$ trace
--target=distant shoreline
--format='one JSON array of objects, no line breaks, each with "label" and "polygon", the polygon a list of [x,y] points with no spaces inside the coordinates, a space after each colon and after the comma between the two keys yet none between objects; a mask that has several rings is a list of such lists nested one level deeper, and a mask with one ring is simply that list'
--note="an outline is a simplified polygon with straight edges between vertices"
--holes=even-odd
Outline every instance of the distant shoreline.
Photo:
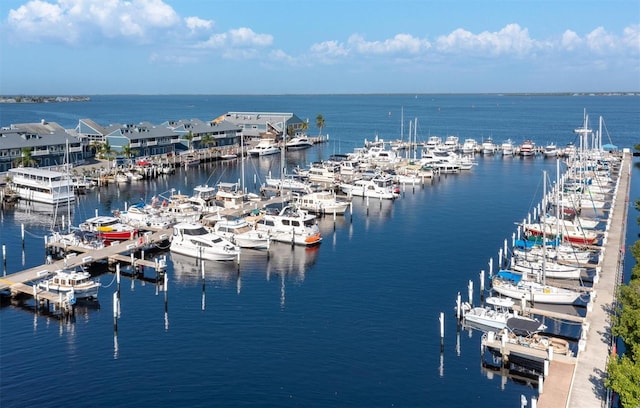
[{"label": "distant shoreline", "polygon": [[492,92],[448,93],[444,92],[424,93],[408,93],[404,92],[392,93],[377,92],[367,93],[317,93],[319,94],[307,93],[275,94],[94,94],[90,96],[75,96],[65,95],[61,96],[45,95],[11,95],[4,96],[0,95],[0,103],[49,103],[72,102],[83,102],[90,101],[92,96],[109,97],[132,96],[284,96],[368,96],[391,95],[414,95],[415,97],[445,95],[452,96],[457,95],[462,96],[471,95],[494,96],[528,96],[532,97],[543,96],[640,96],[640,91],[612,91],[606,92],[602,91],[600,92]]},{"label": "distant shoreline", "polygon": [[0,103],[53,103],[76,102],[83,102],[90,101],[90,97],[86,96],[42,96],[20,95],[14,96],[0,96]]}]

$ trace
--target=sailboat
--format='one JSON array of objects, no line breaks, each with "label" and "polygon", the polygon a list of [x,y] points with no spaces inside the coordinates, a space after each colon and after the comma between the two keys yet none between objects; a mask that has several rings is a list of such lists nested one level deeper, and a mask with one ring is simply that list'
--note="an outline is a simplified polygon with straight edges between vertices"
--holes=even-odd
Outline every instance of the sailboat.
[{"label": "sailboat", "polygon": [[[501,270],[492,278],[492,287],[494,291],[504,296],[510,297],[514,299],[525,299],[533,303],[568,304],[574,304],[584,293],[583,291],[568,289],[546,284],[546,262],[543,261],[540,266],[539,274],[534,275],[534,280],[530,280],[531,277],[526,274],[512,270]],[[543,206],[546,205],[546,170],[544,173]],[[543,238],[542,249],[543,260],[546,260],[546,243]]]}]

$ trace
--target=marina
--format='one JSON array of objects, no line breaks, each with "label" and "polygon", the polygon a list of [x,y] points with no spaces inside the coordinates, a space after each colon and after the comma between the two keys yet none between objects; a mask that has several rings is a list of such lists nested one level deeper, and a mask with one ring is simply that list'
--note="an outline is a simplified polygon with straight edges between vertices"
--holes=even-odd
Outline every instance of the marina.
[{"label": "marina", "polygon": [[[471,397],[433,391],[463,379],[481,406],[515,406],[525,397],[541,406],[596,406],[607,395],[593,389],[592,372],[604,369],[611,341],[598,333],[607,332],[607,306],[621,277],[627,205],[633,194],[631,155],[619,153],[622,160],[612,174],[616,184],[598,214],[598,242],[587,247],[594,253],[582,266],[590,272],[575,283],[549,279],[548,284],[567,286],[586,285],[583,290],[590,295],[577,305],[552,306],[515,299],[511,307],[518,315],[536,317],[546,327],[529,347],[498,336],[461,326],[449,311],[457,292],[478,267],[487,271],[480,287],[480,302],[491,296],[490,275],[508,266],[507,246],[525,211],[533,211],[532,223],[540,212],[530,205],[542,172],[555,172],[556,162],[538,153],[532,157],[477,154],[476,163],[470,170],[436,174],[427,183],[399,183],[395,200],[352,196],[344,215],[318,211],[315,221],[322,238],[320,245],[291,245],[291,238],[259,250],[240,248],[239,261],[209,261],[168,252],[171,229],[146,232],[141,224],[139,237],[93,251],[64,244],[44,243],[41,236],[46,229],[17,218],[18,210],[3,209],[3,245],[8,245],[2,289],[39,279],[38,272],[51,272],[104,260],[107,272],[99,272],[101,284],[96,303],[102,304],[102,314],[80,302],[71,317],[32,307],[32,301],[3,301],[3,324],[18,328],[25,325],[24,310],[33,312],[39,335],[50,336],[42,321],[58,322],[65,338],[73,326],[84,337],[96,338],[97,349],[90,354],[104,354],[103,329],[115,332],[106,346],[110,358],[96,357],[99,366],[129,360],[133,351],[138,361],[154,368],[133,368],[134,372],[162,371],[164,364],[151,355],[159,349],[142,350],[129,342],[157,338],[184,344],[183,358],[198,372],[204,372],[201,359],[234,377],[234,381],[244,372],[253,386],[240,385],[241,394],[228,387],[218,391],[204,390],[195,398],[219,398],[227,403],[264,399],[264,405],[376,406],[385,405],[457,405]],[[108,183],[77,197],[70,213],[75,225],[111,210],[130,211],[137,200],[158,198],[157,205],[173,194],[189,197],[195,187],[239,180],[240,159],[205,161],[195,167],[175,166],[175,174],[160,175],[125,185]],[[280,165],[278,155],[245,159],[249,191],[259,192],[263,175]],[[290,169],[329,156],[332,141],[287,154]],[[322,378],[313,375],[316,392],[285,379],[293,375],[312,376],[300,363],[322,370]],[[248,215],[261,206],[251,199],[222,212],[230,217]],[[118,286],[120,313],[112,319],[114,264],[126,283]],[[76,255],[46,263],[45,244]],[[257,363],[269,365],[256,371],[274,373],[264,384],[245,369]],[[446,309],[445,338],[437,337],[437,315]],[[481,373],[469,373],[467,368],[478,366],[478,349],[493,349],[481,361]],[[264,191],[276,207],[282,208],[278,188]],[[60,298],[43,290],[38,299],[55,304]],[[199,350],[206,343],[225,350],[224,354]],[[167,401],[185,401],[186,392],[179,391]],[[499,256],[483,267],[496,246],[500,247]],[[183,374],[169,373],[173,381],[182,382]],[[581,216],[588,220],[593,209],[583,210]],[[164,386],[168,383],[153,374],[149,376]],[[20,243],[20,225],[24,222],[26,230]],[[120,371],[103,370],[110,379]],[[149,334],[137,333],[136,326],[145,327]],[[7,230],[12,230],[12,242],[4,239]],[[145,392],[151,389],[143,385],[134,392]],[[246,367],[237,372],[231,366],[238,364]],[[283,194],[294,203],[295,194]],[[113,401],[106,395],[102,403]],[[36,395],[29,402],[40,402]],[[117,320],[117,332],[111,329]]]}]

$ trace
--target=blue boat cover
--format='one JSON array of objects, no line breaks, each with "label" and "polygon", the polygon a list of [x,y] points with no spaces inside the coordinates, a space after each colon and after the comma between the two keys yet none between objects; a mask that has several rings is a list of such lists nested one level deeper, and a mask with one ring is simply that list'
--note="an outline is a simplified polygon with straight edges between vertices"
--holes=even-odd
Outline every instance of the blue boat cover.
[{"label": "blue boat cover", "polygon": [[522,278],[522,274],[513,272],[511,271],[504,270],[500,270],[497,274],[497,278],[498,277],[505,280],[510,280],[514,282],[515,284],[519,283]]}]

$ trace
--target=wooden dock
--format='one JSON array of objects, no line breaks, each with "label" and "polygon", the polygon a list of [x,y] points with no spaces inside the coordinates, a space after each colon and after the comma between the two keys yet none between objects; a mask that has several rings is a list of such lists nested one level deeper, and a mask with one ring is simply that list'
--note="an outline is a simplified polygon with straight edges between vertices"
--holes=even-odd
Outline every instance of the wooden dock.
[{"label": "wooden dock", "polygon": [[28,284],[47,278],[58,270],[65,269],[70,269],[91,264],[98,261],[106,260],[111,263],[122,262],[154,268],[162,267],[157,262],[141,259],[136,259],[132,254],[152,245],[159,244],[166,241],[171,234],[171,230],[167,229],[148,233],[142,236],[115,244],[99,249],[90,249],[78,247],[67,247],[66,250],[73,254],[55,262],[48,263],[4,276],[0,280],[0,291],[9,291],[13,297],[22,294],[31,296],[36,300],[46,300],[60,308],[64,308],[64,301],[59,294],[47,291]]}]

